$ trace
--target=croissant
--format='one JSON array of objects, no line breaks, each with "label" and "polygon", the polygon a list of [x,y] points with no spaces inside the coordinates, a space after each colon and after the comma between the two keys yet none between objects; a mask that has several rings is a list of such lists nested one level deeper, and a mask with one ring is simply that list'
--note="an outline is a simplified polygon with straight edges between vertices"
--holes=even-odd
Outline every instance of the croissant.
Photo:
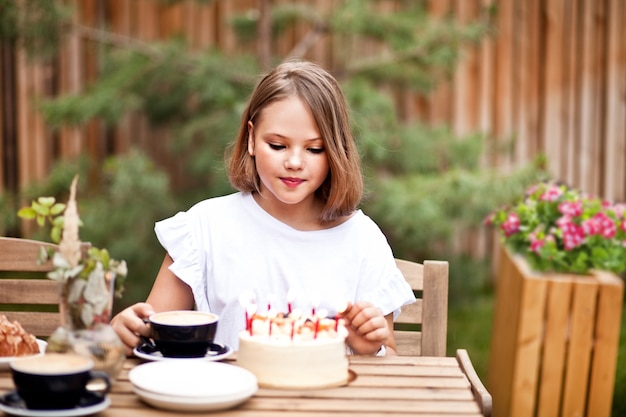
[{"label": "croissant", "polygon": [[0,357],[22,356],[35,354],[40,352],[38,343],[34,335],[31,334],[24,330],[20,323],[16,321],[11,321],[4,315],[0,315]]}]

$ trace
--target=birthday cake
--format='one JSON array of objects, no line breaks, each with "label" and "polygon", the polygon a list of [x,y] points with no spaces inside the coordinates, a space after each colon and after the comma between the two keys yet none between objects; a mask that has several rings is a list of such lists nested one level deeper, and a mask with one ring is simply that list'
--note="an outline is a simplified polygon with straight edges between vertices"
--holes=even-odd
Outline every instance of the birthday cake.
[{"label": "birthday cake", "polygon": [[252,372],[257,378],[259,385],[263,387],[300,389],[305,388],[324,388],[345,385],[349,377],[345,340],[347,332],[340,319],[298,314],[296,311],[287,315],[280,313],[274,316],[254,315],[247,320],[246,327],[239,335],[239,350],[237,360],[238,364]]}]

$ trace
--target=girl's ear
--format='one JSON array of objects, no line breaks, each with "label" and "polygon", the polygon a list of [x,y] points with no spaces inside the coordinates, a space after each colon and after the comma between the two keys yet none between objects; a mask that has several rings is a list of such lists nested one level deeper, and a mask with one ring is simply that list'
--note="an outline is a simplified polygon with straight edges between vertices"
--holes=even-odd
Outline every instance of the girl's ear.
[{"label": "girl's ear", "polygon": [[247,143],[248,147],[248,152],[250,156],[254,156],[254,135],[253,131],[254,127],[253,123],[250,121],[248,121],[248,139]]}]

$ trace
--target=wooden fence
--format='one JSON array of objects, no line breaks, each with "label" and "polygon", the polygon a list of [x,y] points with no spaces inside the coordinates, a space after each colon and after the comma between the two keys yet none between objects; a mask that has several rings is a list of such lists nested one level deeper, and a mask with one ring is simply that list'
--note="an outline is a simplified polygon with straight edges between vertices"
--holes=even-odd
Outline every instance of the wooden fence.
[{"label": "wooden fence", "polygon": [[[449,124],[460,134],[477,131],[487,133],[491,141],[498,142],[515,139],[510,157],[484,162],[506,170],[529,161],[541,151],[547,155],[550,172],[556,177],[593,194],[620,201],[626,200],[626,3],[622,0],[431,0],[426,2],[434,20],[451,12],[460,21],[469,21],[478,16],[481,7],[493,5],[496,11],[497,34],[476,46],[466,47],[452,79],[441,84],[427,97],[408,95],[402,97],[403,113],[408,118],[431,124]],[[54,161],[88,152],[94,161],[102,161],[107,155],[125,152],[132,144],[144,148],[176,178],[179,163],[156,138],[168,134],[150,128],[140,115],[128,115],[113,131],[105,129],[96,121],[79,128],[65,128],[53,135],[36,110],[34,100],[38,97],[81,91],[98,76],[99,63],[88,31],[79,31],[68,37],[58,57],[50,65],[30,64],[22,51],[1,44],[0,59],[0,192],[13,191],[47,175]],[[64,0],[78,10],[73,23],[86,27],[106,27],[118,34],[146,41],[164,38],[174,33],[183,33],[195,49],[214,46],[235,54],[240,48],[226,22],[235,13],[256,7],[260,0],[224,0],[204,3],[191,0],[173,5],[153,0]],[[305,57],[332,66],[332,42],[324,38]],[[275,45],[279,54],[286,54],[302,34],[295,31]],[[330,11],[337,0],[309,0],[310,5]],[[386,6],[393,7],[395,1],[389,0]]]}]

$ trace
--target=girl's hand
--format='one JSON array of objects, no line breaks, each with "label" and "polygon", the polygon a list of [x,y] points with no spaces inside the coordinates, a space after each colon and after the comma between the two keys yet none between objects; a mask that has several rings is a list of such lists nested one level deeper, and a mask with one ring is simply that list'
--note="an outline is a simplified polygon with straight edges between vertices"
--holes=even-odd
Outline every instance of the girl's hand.
[{"label": "girl's hand", "polygon": [[388,318],[383,315],[379,308],[368,302],[360,301],[353,304],[349,304],[347,308],[340,316],[345,320],[348,333],[346,341],[351,350],[356,354],[374,355],[392,337]]},{"label": "girl's hand", "polygon": [[152,306],[146,303],[137,303],[123,310],[112,319],[110,324],[118,335],[125,346],[125,354],[130,357],[134,348],[140,344],[140,336],[150,337],[150,327],[143,321],[155,312]]}]

